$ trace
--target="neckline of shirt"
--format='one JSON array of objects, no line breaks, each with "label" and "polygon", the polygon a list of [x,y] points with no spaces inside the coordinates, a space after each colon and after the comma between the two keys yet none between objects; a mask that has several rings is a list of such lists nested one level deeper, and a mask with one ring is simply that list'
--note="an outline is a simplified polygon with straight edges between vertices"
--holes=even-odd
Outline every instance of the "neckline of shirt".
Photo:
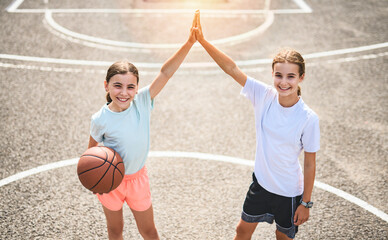
[{"label": "neckline of shirt", "polygon": [[281,105],[279,101],[279,97],[277,93],[276,96],[276,101],[278,106],[281,111],[285,113],[289,113],[295,111],[303,102],[303,100],[301,96],[299,96],[299,99],[293,106],[289,107],[285,107]]},{"label": "neckline of shirt", "polygon": [[117,114],[118,115],[124,114],[128,112],[129,112],[132,107],[134,103],[133,100],[130,104],[130,105],[126,110],[119,112],[112,111],[109,107],[109,105],[107,102],[104,106],[105,109],[109,112],[113,114]]}]

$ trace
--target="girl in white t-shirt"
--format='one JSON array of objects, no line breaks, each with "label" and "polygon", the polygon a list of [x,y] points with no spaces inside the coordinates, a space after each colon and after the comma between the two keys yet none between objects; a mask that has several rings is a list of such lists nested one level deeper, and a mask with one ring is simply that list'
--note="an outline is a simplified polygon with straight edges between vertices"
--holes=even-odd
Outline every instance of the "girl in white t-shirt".
[{"label": "girl in white t-shirt", "polygon": [[106,194],[96,194],[102,205],[106,217],[109,239],[123,239],[123,203],[127,202],[134,216],[139,232],[144,239],[159,239],[158,233],[155,227],[151,199],[149,182],[145,162],[149,151],[150,139],[150,113],[153,107],[153,101],[176,71],[183,61],[196,40],[193,30],[196,21],[194,17],[193,23],[188,40],[183,45],[174,55],[165,62],[159,73],[150,85],[138,90],[139,76],[137,68],[132,64],[126,61],[116,62],[108,69],[106,79],[104,83],[107,94],[107,103],[97,112],[92,116],[90,133],[89,148],[96,146],[101,142],[106,146],[115,149],[123,159],[125,170],[125,176],[119,187]]},{"label": "girl in white t-shirt", "polygon": [[[317,115],[303,102],[299,85],[305,78],[305,67],[304,60],[299,53],[291,49],[284,49],[277,54],[273,60],[272,67],[273,87],[249,77],[239,69],[232,59],[204,39],[200,23],[199,11],[197,11],[197,22],[195,28],[195,33],[197,40],[220,67],[238,83],[243,87],[241,94],[247,97],[254,105],[257,147],[256,145],[255,168],[253,175],[253,181],[246,196],[240,221],[237,227],[235,239],[250,239],[259,221],[271,223],[275,220],[277,226],[276,233],[276,239],[293,239],[300,225],[307,221],[309,217],[309,210],[312,206],[311,198],[315,176],[315,168],[316,154],[320,146],[319,120]],[[298,160],[298,155],[304,150],[304,174]]]}]

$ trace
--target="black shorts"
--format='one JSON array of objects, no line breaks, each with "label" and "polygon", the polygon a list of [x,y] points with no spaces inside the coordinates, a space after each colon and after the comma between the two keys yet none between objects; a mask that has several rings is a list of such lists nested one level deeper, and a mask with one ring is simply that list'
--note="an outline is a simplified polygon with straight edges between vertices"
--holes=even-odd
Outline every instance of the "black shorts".
[{"label": "black shorts", "polygon": [[300,202],[302,195],[295,197],[285,197],[266,191],[258,182],[253,172],[253,181],[249,188],[243,207],[243,210],[241,218],[246,222],[266,222],[272,224],[275,219],[277,230],[287,235],[288,237],[293,239],[298,231],[298,227],[294,225],[294,221],[293,220],[295,211],[300,204]]}]

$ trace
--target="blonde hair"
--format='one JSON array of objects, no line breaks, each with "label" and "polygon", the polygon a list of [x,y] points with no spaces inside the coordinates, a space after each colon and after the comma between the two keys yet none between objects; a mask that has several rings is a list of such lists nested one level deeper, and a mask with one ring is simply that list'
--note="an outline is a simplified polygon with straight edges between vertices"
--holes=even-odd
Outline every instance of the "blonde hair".
[{"label": "blonde hair", "polygon": [[[107,84],[113,76],[117,74],[123,74],[132,73],[137,79],[137,85],[139,82],[139,76],[138,69],[131,63],[127,61],[123,60],[123,61],[116,62],[110,66],[108,70],[107,71],[106,80]],[[106,99],[108,103],[112,102],[112,100],[108,92],[106,95]]]},{"label": "blonde hair", "polygon": [[[299,76],[301,77],[305,72],[305,62],[303,58],[300,53],[295,50],[291,48],[282,48],[273,59],[272,64],[272,70],[274,70],[274,65],[277,63],[291,63],[295,64],[299,66]],[[301,89],[299,85],[298,87],[298,96],[302,95],[301,94]]]}]

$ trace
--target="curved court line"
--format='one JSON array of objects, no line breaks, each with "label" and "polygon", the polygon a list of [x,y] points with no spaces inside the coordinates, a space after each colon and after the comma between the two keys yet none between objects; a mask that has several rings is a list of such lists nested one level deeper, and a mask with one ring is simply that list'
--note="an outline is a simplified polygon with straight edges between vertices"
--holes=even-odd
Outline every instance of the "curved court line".
[{"label": "curved court line", "polygon": [[71,165],[77,164],[79,158],[72,158],[74,159],[65,160],[48,164],[39,166],[13,175],[6,178],[0,180],[0,187],[1,187],[10,183],[21,179],[38,173],[54,169]]},{"label": "curved court line", "polygon": [[[0,54],[0,59],[4,59],[26,61],[45,63],[62,64],[72,65],[93,66],[109,67],[114,61],[94,61],[86,60],[64,59],[55,58],[37,57],[17,55],[7,54]],[[384,48],[388,47],[388,42],[358,47],[328,51],[308,54],[303,55],[305,59],[312,59],[354,53],[373,50]],[[272,59],[254,59],[256,60],[235,61],[238,66],[252,66],[272,63]],[[215,67],[219,66],[214,62],[193,62],[191,63],[182,63],[181,68],[198,68]],[[134,62],[135,65],[140,68],[156,68],[160,69],[164,63],[148,63],[140,62],[138,63]]]},{"label": "curved court line", "polygon": [[[148,157],[161,157],[184,158],[191,158],[203,160],[209,160],[230,163],[243,165],[248,166],[254,166],[254,161],[233,157],[203,153],[193,152],[167,151],[150,151]],[[350,202],[355,204],[364,209],[370,212],[388,223],[388,215],[382,211],[362,200],[348,193],[324,183],[315,180],[314,186],[331,193],[336,195]],[[65,160],[57,162],[44,165],[21,172],[6,178],[0,180],[0,187],[29,176],[42,172],[58,168],[77,164],[79,159],[80,158],[72,158],[74,159]]]},{"label": "curved court line", "polygon": [[[379,49],[388,47],[388,42],[383,42],[385,43],[381,43],[369,45],[358,47],[342,49],[327,51],[308,54],[302,54],[304,59],[313,59],[317,58],[334,56],[339,55],[354,53]],[[272,63],[272,59],[255,59],[253,60],[235,61],[237,65],[242,66],[254,65]]]},{"label": "curved court line", "polygon": [[[165,44],[160,44],[142,43],[132,42],[118,41],[100,38],[74,32],[60,25],[53,19],[51,10],[47,10],[45,13],[45,19],[48,25],[53,30],[64,35],[58,35],[59,37],[66,36],[66,40],[70,40],[75,39],[77,43],[85,44],[90,42],[95,44],[107,45],[111,47],[128,48],[153,49],[175,49],[179,48],[182,44],[181,43]],[[213,44],[223,45],[224,44],[233,45],[250,39],[253,37],[263,33],[271,26],[274,20],[274,13],[271,11],[267,11],[265,20],[263,24],[252,30],[245,33],[236,35],[231,37],[210,41]],[[197,43],[195,46],[199,46]],[[98,48],[98,45],[94,46]]]}]

